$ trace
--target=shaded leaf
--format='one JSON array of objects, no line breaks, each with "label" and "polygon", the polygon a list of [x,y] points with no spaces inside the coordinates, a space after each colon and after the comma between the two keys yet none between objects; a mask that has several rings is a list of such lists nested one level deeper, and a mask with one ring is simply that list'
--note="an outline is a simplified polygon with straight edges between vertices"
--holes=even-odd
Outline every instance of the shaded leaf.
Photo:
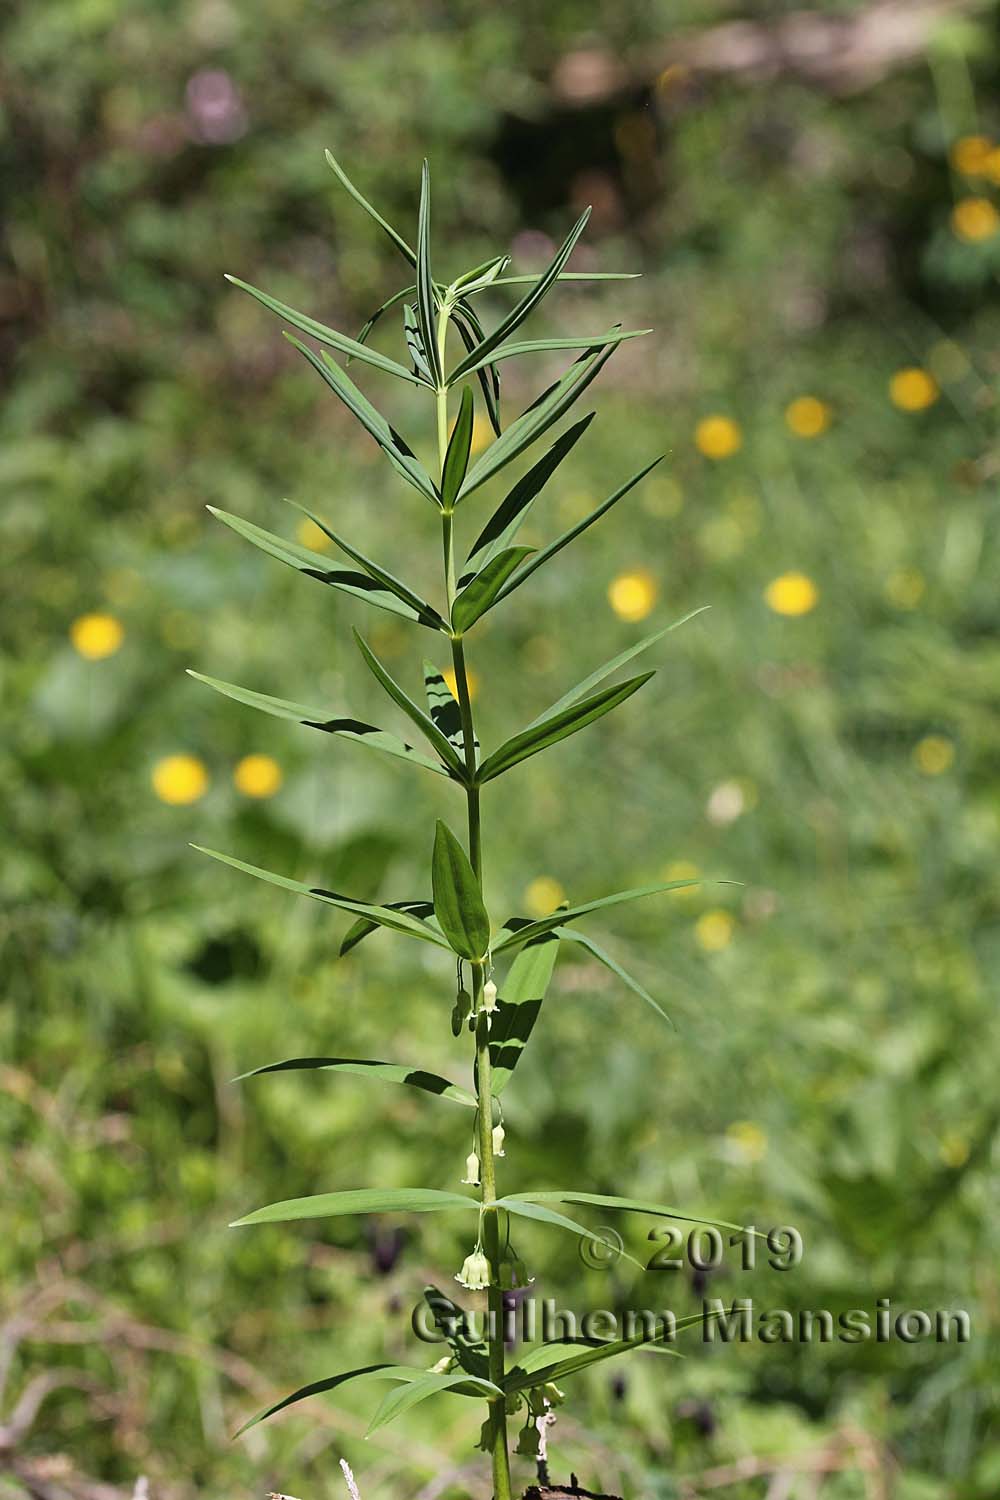
[{"label": "shaded leaf", "polygon": [[[490,364],[477,371],[476,378],[480,386],[490,423],[496,436],[501,434],[501,426],[499,405],[500,399],[500,375],[495,365]],[[485,332],[471,304],[463,298],[451,311],[450,318],[460,335],[467,351],[471,351],[485,336]]]},{"label": "shaded leaf", "polygon": [[449,376],[449,385],[459,379],[485,360],[537,307],[559,275],[588,222],[591,211],[588,206],[572,228],[546,270],[530,285],[529,289],[507,316],[455,367]]},{"label": "shaded leaf", "polygon": [[490,925],[477,878],[464,849],[444,822],[438,819],[432,858],[432,876],[435,915],[453,950],[462,957],[472,960],[482,959],[488,950],[490,938]]},{"label": "shaded leaf", "polygon": [[267,1074],[296,1070],[334,1071],[411,1086],[432,1094],[475,1108],[478,1103],[474,1094],[442,1077],[424,1070],[378,1060],[318,1057],[295,1058],[253,1069],[234,1080],[239,1081]]},{"label": "shaded leaf", "polygon": [[354,630],[354,637],[366,663],[380,685],[422,732],[442,759],[451,769],[457,778],[465,784],[466,780],[465,767],[452,744],[437,727],[432,718],[421,709],[394,680],[368,646],[358,632]]},{"label": "shaded leaf", "polygon": [[497,551],[510,545],[534,500],[563,459],[571,450],[593,420],[595,413],[591,413],[560,436],[552,446],[517,483],[508,494],[480,533],[469,552],[466,564],[466,571],[458,581],[463,587]]},{"label": "shaded leaf", "polygon": [[[339,955],[343,956],[366,937],[379,929],[380,925],[365,918],[359,918],[350,928],[343,938],[339,950]],[[416,900],[399,902],[385,903],[388,908],[399,911],[404,911],[421,919],[425,919],[433,916],[433,903],[429,901]]]},{"label": "shaded leaf", "polygon": [[555,1202],[577,1206],[590,1206],[615,1209],[698,1224],[704,1224],[731,1231],[744,1232],[744,1226],[704,1215],[696,1215],[651,1201],[570,1190],[552,1190],[548,1191],[524,1193],[518,1195],[524,1202],[534,1204]]},{"label": "shaded leaf", "polygon": [[312,708],[252,691],[205,675],[189,669],[188,675],[225,696],[279,718],[291,720],[358,743],[446,776],[451,774],[446,766],[417,751],[397,736],[352,718],[329,718],[324,710]]},{"label": "shaded leaf", "polygon": [[344,593],[407,619],[421,623],[428,623],[415,608],[401,600],[395,592],[379,585],[369,574],[333,567],[322,555],[279,536],[227,512],[208,506],[210,513],[261,550],[303,573]]},{"label": "shaded leaf", "polygon": [[325,154],[328,163],[352,198],[362,207],[379,226],[409,263],[416,266],[416,254],[398,232],[383,218],[354,185],[328,149]]},{"label": "shaded leaf", "polygon": [[[442,673],[433,663],[425,660],[423,664],[425,691],[430,713],[433,721],[454,747],[463,764],[465,764],[464,734],[459,703]],[[480,746],[478,735],[473,739],[477,760]]]},{"label": "shaded leaf", "polygon": [[430,1285],[424,1288],[423,1297],[432,1313],[436,1327],[448,1343],[453,1353],[464,1369],[475,1375],[489,1376],[488,1346],[484,1338],[473,1339],[469,1331],[466,1311],[451,1298],[434,1286]]},{"label": "shaded leaf", "polygon": [[553,931],[527,943],[515,957],[499,986],[497,1009],[492,1019],[489,1042],[493,1094],[498,1095],[507,1086],[534,1027],[552,976],[559,949],[558,937]]},{"label": "shaded leaf", "polygon": [[471,387],[465,385],[461,394],[459,411],[450,437],[443,465],[441,487],[442,506],[446,510],[452,509],[467,471],[472,441],[474,423],[473,396]]},{"label": "shaded leaf", "polygon": [[552,930],[557,936],[581,946],[617,976],[659,1014],[663,1020],[672,1026],[670,1018],[648,991],[594,941],[584,934],[567,927],[560,927]]},{"label": "shaded leaf", "polygon": [[535,340],[504,345],[485,355],[481,361],[470,366],[462,371],[463,376],[471,375],[487,364],[495,364],[512,357],[559,350],[564,351],[603,347],[607,345],[616,345],[622,342],[649,334],[652,329],[626,330],[619,329],[602,334]]},{"label": "shaded leaf", "polygon": [[[600,1235],[564,1216],[549,1209],[536,1200],[537,1195],[505,1196],[496,1200],[494,1206],[517,1216],[568,1230],[579,1237],[604,1246],[607,1242]],[[621,1256],[641,1269],[645,1269],[637,1260],[623,1250]]]},{"label": "shaded leaf", "polygon": [[484,783],[507,771],[520,762],[575,733],[605,715],[626,700],[655,674],[647,672],[571,705],[557,713],[546,716],[501,746],[483,761],[478,772],[478,781]]},{"label": "shaded leaf", "polygon": [[425,1373],[421,1379],[402,1385],[387,1395],[378,1408],[367,1429],[366,1437],[429,1397],[450,1390],[469,1396],[499,1396],[503,1394],[502,1390],[488,1379],[470,1375],[462,1370],[448,1373]]},{"label": "shaded leaf", "polygon": [[[361,328],[357,336],[357,342],[364,344],[375,326],[385,312],[413,294],[416,290],[415,286],[411,285],[394,294],[378,307]],[[350,365],[350,356],[346,363]]]},{"label": "shaded leaf", "polygon": [[357,901],[323,889],[310,887],[301,882],[270,872],[220,852],[196,845],[190,846],[221,862],[294,893],[307,895],[358,916],[362,916],[376,924],[445,948],[449,946],[441,934],[429,925],[403,910]]},{"label": "shaded leaf", "polygon": [[403,312],[404,337],[416,370],[425,377],[427,383],[432,386],[433,382],[425,355],[416,311],[410,303],[404,303]]},{"label": "shaded leaf", "polygon": [[579,359],[529,407],[507,427],[486,450],[467,475],[460,494],[462,500],[517,457],[563,416],[594,379],[614,352],[614,345],[588,352]]},{"label": "shaded leaf", "polygon": [[360,391],[342,368],[324,353],[321,358],[287,331],[285,336],[303,355],[374,439],[396,470],[405,480],[437,506],[439,502],[436,487],[410,447]]},{"label": "shaded leaf", "polygon": [[[553,1346],[543,1347],[518,1356],[518,1362],[504,1381],[505,1391],[511,1393],[552,1381],[557,1381],[592,1365],[631,1351],[644,1349],[657,1354],[680,1358],[679,1352],[662,1343],[654,1343],[642,1334],[633,1338],[592,1344],[573,1351],[572,1341],[561,1341],[563,1347]],[[703,1315],[698,1313],[693,1321],[702,1322]]]},{"label": "shaded leaf", "polygon": [[418,385],[427,384],[424,380],[394,360],[363,344],[299,312],[277,299],[234,276],[226,274],[225,279],[235,286],[247,292],[264,306],[301,331],[337,351],[397,377]]},{"label": "shaded leaf", "polygon": [[394,1189],[357,1189],[313,1195],[271,1204],[250,1213],[233,1222],[229,1227],[243,1227],[263,1223],[286,1222],[323,1217],[335,1217],[384,1212],[436,1212],[459,1208],[479,1211],[478,1199],[454,1193],[422,1188],[398,1188]]},{"label": "shaded leaf", "polygon": [[592,911],[638,899],[649,895],[688,887],[700,883],[696,878],[674,881],[623,891],[573,907],[561,908],[549,916],[533,921],[521,919],[510,919],[498,935],[500,940],[493,944],[494,953],[525,942]]},{"label": "shaded leaf", "polygon": [[404,582],[356,549],[335,531],[317,514],[306,507],[290,502],[305,515],[339,547],[343,552],[362,567],[369,576],[402,601],[415,613],[420,623],[447,633],[447,625],[436,609],[410,589]]},{"label": "shaded leaf", "polygon": [[434,387],[441,388],[443,381],[443,373],[437,341],[435,292],[431,269],[430,246],[430,178],[428,161],[422,163],[421,187],[418,224],[417,261],[417,312],[424,354]]},{"label": "shaded leaf", "polygon": [[556,555],[605,514],[662,460],[662,454],[635,474],[589,515],[563,533],[553,542],[544,548],[511,579],[503,590],[504,597],[511,593],[546,562]]},{"label": "shaded leaf", "polygon": [[516,546],[499,551],[473,576],[454,600],[451,615],[453,632],[463,635],[500,597],[504,585],[514,571],[534,549],[522,546]]},{"label": "shaded leaf", "polygon": [[358,1368],[305,1385],[244,1423],[234,1436],[238,1437],[252,1427],[287,1407],[317,1394],[325,1393],[351,1381],[376,1378],[404,1381],[417,1379],[426,1372],[417,1368],[383,1363]]}]

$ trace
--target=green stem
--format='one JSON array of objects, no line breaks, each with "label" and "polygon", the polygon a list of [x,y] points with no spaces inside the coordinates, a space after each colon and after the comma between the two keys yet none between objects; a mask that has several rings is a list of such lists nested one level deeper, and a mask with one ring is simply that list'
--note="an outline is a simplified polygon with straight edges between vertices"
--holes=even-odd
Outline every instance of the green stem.
[{"label": "green stem", "polygon": [[[473,1012],[476,1016],[476,1076],[478,1108],[478,1153],[480,1161],[483,1248],[490,1266],[491,1282],[487,1292],[489,1378],[500,1387],[504,1381],[503,1295],[500,1283],[500,1239],[498,1210],[491,1206],[496,1200],[496,1174],[492,1140],[492,1084],[488,1019],[480,1007],[484,981],[484,964],[472,963]],[[494,1500],[512,1500],[512,1485],[508,1447],[506,1404],[502,1397],[489,1401]],[[475,729],[463,643],[460,636],[451,638],[456,690],[460,710],[466,768],[471,781],[476,771]],[[482,848],[479,791],[478,785],[466,788],[470,862],[482,891]],[[455,596],[453,513],[442,510],[442,536],[446,592],[449,615]],[[448,441],[447,390],[440,390],[436,397],[438,456],[442,474]],[[438,322],[438,348],[443,369],[448,322],[448,309],[442,309]]]}]

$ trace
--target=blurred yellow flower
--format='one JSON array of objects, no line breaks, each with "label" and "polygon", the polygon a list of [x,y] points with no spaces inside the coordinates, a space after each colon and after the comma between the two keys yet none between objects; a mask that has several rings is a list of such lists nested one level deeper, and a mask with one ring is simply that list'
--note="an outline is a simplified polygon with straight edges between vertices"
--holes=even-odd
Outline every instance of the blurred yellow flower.
[{"label": "blurred yellow flower", "polygon": [[176,754],[159,760],[153,768],[152,781],[154,791],[161,801],[171,805],[187,805],[200,799],[206,792],[208,785],[208,774],[203,762],[191,754]]},{"label": "blurred yellow flower", "polygon": [[957,202],[951,214],[951,223],[953,231],[958,238],[970,243],[976,243],[992,238],[1000,227],[1000,215],[990,200],[982,197],[966,197]]},{"label": "blurred yellow flower", "polygon": [[566,894],[562,886],[555,878],[548,876],[541,876],[531,880],[524,893],[524,902],[529,915],[537,919],[550,915],[554,911],[566,900]]},{"label": "blurred yellow flower", "polygon": [[320,526],[308,517],[304,517],[297,525],[296,537],[299,544],[314,551],[324,552],[330,549],[333,544],[331,540]]},{"label": "blurred yellow flower", "polygon": [[926,591],[926,580],[918,570],[910,568],[896,569],[886,580],[884,590],[887,599],[895,608],[909,610],[916,608]]},{"label": "blurred yellow flower", "polygon": [[742,447],[742,431],[738,423],[725,415],[713,414],[700,420],[695,429],[695,443],[700,452],[711,459],[720,460],[732,456]]},{"label": "blurred yellow flower", "polygon": [[281,787],[283,780],[283,773],[277,762],[269,755],[256,753],[243,757],[237,764],[233,773],[233,780],[237,790],[247,797],[262,799],[273,796]]},{"label": "blurred yellow flower", "polygon": [[[478,690],[478,675],[467,666],[466,671],[466,677],[469,693],[470,701],[475,700]],[[453,668],[445,668],[441,673],[453,697],[457,698],[457,681],[455,672]]]},{"label": "blurred yellow flower", "polygon": [[970,1152],[969,1142],[957,1131],[948,1131],[941,1139],[939,1143],[939,1156],[944,1164],[954,1169],[962,1167],[968,1159]]},{"label": "blurred yellow flower", "polygon": [[952,741],[943,735],[928,735],[921,739],[914,748],[913,757],[917,767],[924,775],[933,776],[943,774],[952,766],[955,755],[955,749]]},{"label": "blurred yellow flower", "polygon": [[494,439],[495,435],[488,418],[477,414],[474,419],[471,447],[471,453],[474,455],[479,453],[487,447]]},{"label": "blurred yellow flower", "polygon": [[124,628],[116,617],[102,613],[89,613],[75,619],[70,628],[70,636],[73,646],[80,655],[89,660],[101,660],[114,654],[120,647],[124,639]]},{"label": "blurred yellow flower", "polygon": [[734,919],[730,913],[722,909],[712,909],[701,914],[695,924],[695,940],[704,951],[711,953],[718,952],[726,948],[732,940],[735,927]]},{"label": "blurred yellow flower", "polygon": [[[697,881],[700,875],[700,870],[695,864],[689,861],[678,860],[670,863],[663,868],[661,878],[664,882],[685,881]],[[700,894],[697,886],[691,885],[669,893],[679,899],[689,899]]]},{"label": "blurred yellow flower", "polygon": [[803,573],[792,571],[775,578],[765,590],[765,599],[769,607],[775,612],[784,616],[793,617],[808,614],[815,606],[819,597],[819,591],[813,580]]},{"label": "blurred yellow flower", "polygon": [[982,172],[993,184],[1000,185],[1000,148],[992,148],[987,157]]},{"label": "blurred yellow flower", "polygon": [[960,174],[968,176],[982,175],[987,168],[992,149],[992,142],[982,135],[969,135],[961,138],[953,143],[949,154],[952,167]]},{"label": "blurred yellow flower", "polygon": [[768,1143],[766,1133],[753,1121],[735,1121],[726,1130],[727,1141],[734,1147],[739,1158],[748,1163],[757,1163],[766,1155]]},{"label": "blurred yellow flower", "polygon": [[930,406],[938,399],[939,389],[935,380],[927,371],[919,367],[907,367],[896,372],[892,377],[889,384],[890,400],[899,408],[906,411],[917,411],[925,409]]},{"label": "blurred yellow flower", "polygon": [[658,585],[650,573],[644,570],[637,570],[618,575],[608,587],[607,597],[612,609],[621,619],[631,622],[637,622],[647,617],[654,607],[658,597]]},{"label": "blurred yellow flower", "polygon": [[829,428],[832,418],[832,409],[827,403],[813,396],[805,395],[795,399],[787,406],[784,414],[787,426],[795,435],[806,439],[815,438],[823,433]]}]

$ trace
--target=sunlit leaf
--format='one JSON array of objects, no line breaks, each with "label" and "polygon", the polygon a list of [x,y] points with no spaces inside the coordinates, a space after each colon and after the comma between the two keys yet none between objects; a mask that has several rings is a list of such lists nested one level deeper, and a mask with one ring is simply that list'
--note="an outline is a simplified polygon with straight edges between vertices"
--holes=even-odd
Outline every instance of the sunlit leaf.
[{"label": "sunlit leaf", "polygon": [[[456,697],[441,671],[430,661],[424,659],[423,666],[426,699],[432,720],[453,746],[464,765],[465,761],[465,745],[460,706]],[[478,736],[473,740],[477,758],[480,746]]]},{"label": "sunlit leaf", "polygon": [[[477,371],[476,378],[480,386],[490,423],[496,436],[501,434],[500,403],[500,375],[495,365],[490,364]],[[485,336],[485,332],[471,304],[463,299],[451,310],[450,319],[458,331],[467,351],[471,351]]]},{"label": "sunlit leaf", "polygon": [[465,781],[465,767],[454,747],[429,716],[407,695],[405,691],[390,675],[356,630],[354,636],[365,661],[375,678],[389,695],[421,731],[444,762],[451,768],[457,779]]},{"label": "sunlit leaf", "polygon": [[[571,1341],[563,1341],[558,1345],[545,1346],[518,1355],[517,1364],[509,1373],[504,1383],[505,1391],[511,1393],[531,1388],[541,1384],[560,1380],[581,1370],[631,1351],[644,1350],[660,1355],[680,1357],[679,1352],[662,1343],[654,1343],[642,1333],[634,1338],[593,1344],[574,1350]],[[683,1322],[694,1321],[703,1322],[703,1314],[699,1313],[691,1320],[678,1320],[677,1328]]]},{"label": "sunlit leaf", "polygon": [[247,1421],[234,1435],[238,1437],[251,1428],[282,1410],[314,1395],[325,1393],[349,1382],[370,1379],[384,1379],[407,1382],[418,1379],[427,1372],[419,1368],[381,1363],[358,1368],[307,1384]]},{"label": "sunlit leaf", "polygon": [[[343,956],[372,933],[379,930],[379,925],[366,918],[359,918],[349,929],[342,940],[338,955]],[[389,909],[406,912],[424,921],[433,917],[433,903],[425,900],[412,900],[408,901],[384,903]]]},{"label": "sunlit leaf", "polygon": [[[366,342],[372,331],[385,312],[415,293],[415,286],[411,285],[394,294],[378,307],[361,328],[357,336],[357,342],[362,344]],[[351,362],[349,356],[347,362],[348,366]]]},{"label": "sunlit leaf", "polygon": [[557,713],[548,715],[505,743],[484,760],[478,771],[478,781],[484,783],[507,771],[520,762],[577,732],[611,711],[644,685],[655,673],[647,672],[571,705]]},{"label": "sunlit leaf", "polygon": [[437,339],[435,294],[431,268],[430,247],[430,178],[428,162],[424,160],[422,168],[418,229],[417,256],[417,310],[423,350],[433,385],[439,389],[444,381]]},{"label": "sunlit leaf", "polygon": [[399,599],[413,611],[421,624],[447,632],[447,625],[435,608],[420,597],[401,580],[362,553],[335,531],[315,512],[294,502],[290,502],[305,515],[347,555],[360,565],[370,577]]},{"label": "sunlit leaf", "polygon": [[[570,1219],[545,1207],[544,1203],[537,1201],[537,1195],[504,1196],[496,1200],[495,1206],[516,1216],[567,1230],[581,1238],[605,1246],[606,1240],[599,1234],[592,1231]],[[644,1269],[638,1261],[626,1252],[622,1250],[621,1257]]]},{"label": "sunlit leaf", "polygon": [[493,1093],[498,1095],[507,1086],[534,1027],[551,980],[559,948],[558,939],[554,931],[527,943],[515,957],[499,985],[496,1011],[493,1015],[489,1041]]},{"label": "sunlit leaf", "polygon": [[701,883],[696,879],[685,879],[632,889],[617,893],[575,906],[560,909],[548,916],[534,921],[511,919],[504,925],[493,944],[494,954],[520,944],[591,912],[615,905],[627,903],[653,894],[686,888]]},{"label": "sunlit leaf", "polygon": [[673,1025],[669,1017],[647,990],[593,940],[587,936],[568,927],[559,927],[552,930],[559,937],[582,947],[618,977],[660,1015],[669,1025]]},{"label": "sunlit leaf", "polygon": [[328,163],[352,198],[362,207],[379,226],[409,263],[415,267],[417,258],[414,251],[402,237],[376,210],[353,184],[330,151],[326,150],[325,155]]},{"label": "sunlit leaf", "polygon": [[597,348],[612,345],[649,334],[651,329],[635,330],[618,330],[600,334],[535,340],[503,345],[483,356],[482,360],[461,371],[464,376],[470,375],[486,365],[499,363],[507,359],[536,353]]},{"label": "sunlit leaf", "polygon": [[366,1432],[366,1437],[431,1396],[451,1390],[459,1394],[488,1397],[502,1395],[502,1390],[488,1379],[470,1375],[462,1370],[448,1373],[425,1373],[421,1379],[400,1386],[386,1396],[373,1417]]},{"label": "sunlit leaf", "polygon": [[483,903],[478,881],[464,849],[444,822],[438,819],[432,859],[432,874],[435,915],[453,950],[462,957],[472,960],[483,959],[489,946],[490,932],[489,918]]},{"label": "sunlit leaf", "polygon": [[465,386],[461,394],[459,411],[449,441],[442,470],[441,493],[442,506],[446,510],[452,509],[467,471],[473,434],[474,419],[472,387]]},{"label": "sunlit leaf", "polygon": [[[640,278],[643,273],[591,272],[563,272],[555,279],[560,282],[584,282],[621,281]],[[495,277],[489,285],[525,285],[534,283],[540,279],[539,273],[523,273],[519,274],[501,274]],[[480,287],[469,288],[469,293],[485,289]]]},{"label": "sunlit leaf", "polygon": [[451,617],[453,631],[458,635],[463,634],[484,614],[488,611],[501,595],[505,583],[515,570],[534,549],[529,547],[515,546],[496,553],[468,582],[454,600]]},{"label": "sunlit leaf", "polygon": [[535,1204],[559,1203],[576,1206],[592,1206],[607,1209],[614,1209],[657,1217],[674,1219],[684,1222],[708,1225],[719,1228],[742,1233],[745,1226],[704,1215],[694,1214],[644,1199],[638,1199],[570,1190],[552,1190],[548,1191],[521,1193],[517,1196],[525,1202]]},{"label": "sunlit leaf", "polygon": [[470,1107],[476,1107],[477,1101],[475,1095],[439,1075],[404,1065],[368,1059],[317,1057],[291,1059],[257,1068],[239,1076],[235,1081],[280,1072],[306,1070],[330,1071],[372,1078],[382,1081],[408,1085]]},{"label": "sunlit leaf", "polygon": [[254,1211],[233,1222],[229,1227],[243,1227],[263,1223],[286,1222],[323,1217],[334,1217],[383,1212],[433,1212],[460,1209],[479,1211],[480,1204],[476,1198],[455,1193],[423,1188],[397,1188],[393,1189],[352,1189],[282,1201]]},{"label": "sunlit leaf", "polygon": [[403,307],[404,337],[410,354],[417,371],[425,377],[427,384],[433,384],[429,366],[425,357],[418,316],[414,307],[408,301]]}]

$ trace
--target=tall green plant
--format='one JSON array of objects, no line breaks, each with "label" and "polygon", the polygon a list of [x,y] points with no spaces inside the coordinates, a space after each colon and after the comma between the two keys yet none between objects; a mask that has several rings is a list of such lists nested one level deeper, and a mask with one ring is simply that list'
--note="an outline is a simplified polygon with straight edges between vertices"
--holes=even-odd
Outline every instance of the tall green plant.
[{"label": "tall green plant", "polygon": [[[593,1205],[653,1216],[691,1217],[661,1204],[564,1189],[498,1195],[496,1170],[505,1137],[500,1099],[534,1026],[562,942],[581,944],[655,1008],[655,1000],[574,925],[591,912],[692,883],[676,881],[619,892],[562,909],[537,921],[515,916],[496,926],[484,903],[480,799],[483,786],[617,708],[650,680],[650,671],[604,687],[605,680],[675,627],[662,628],[599,667],[532,722],[481,757],[470,692],[465,644],[477,623],[623,498],[654,465],[646,464],[581,521],[538,551],[515,543],[518,531],[544,484],[585,433],[593,413],[562,432],[512,487],[480,529],[460,566],[456,562],[455,517],[477,491],[536,445],[581,397],[620,343],[650,331],[613,329],[568,338],[513,341],[512,337],[559,281],[626,278],[581,276],[564,269],[590,215],[583,213],[541,275],[507,275],[509,257],[501,254],[445,283],[435,277],[431,259],[429,173],[424,163],[415,249],[377,213],[328,154],[329,163],[350,195],[381,227],[413,270],[412,282],[381,306],[354,340],[235,278],[230,278],[321,349],[285,335],[368,432],[400,478],[434,508],[441,528],[444,602],[441,609],[364,554],[317,516],[312,517],[354,566],[350,569],[230,514],[213,512],[248,541],[303,573],[442,636],[450,648],[454,693],[437,665],[423,662],[425,703],[414,700],[355,631],[359,654],[380,685],[421,734],[424,751],[373,725],[191,674],[240,702],[363,744],[447,778],[465,801],[467,849],[445,823],[437,822],[430,868],[431,899],[377,905],[286,878],[209,849],[202,852],[280,887],[311,896],[355,917],[340,947],[345,954],[380,926],[440,949],[451,958],[456,978],[450,1021],[454,1036],[470,1033],[474,1044],[474,1091],[417,1068],[359,1058],[296,1058],[256,1070],[326,1069],[409,1084],[473,1110],[473,1141],[463,1181],[475,1194],[429,1188],[343,1190],[269,1205],[237,1221],[239,1225],[387,1211],[466,1213],[476,1224],[474,1244],[456,1279],[470,1291],[485,1291],[489,1316],[482,1341],[469,1337],[459,1307],[432,1287],[425,1294],[450,1351],[433,1369],[383,1364],[342,1372],[298,1390],[253,1420],[350,1381],[376,1379],[392,1386],[371,1420],[372,1431],[434,1394],[446,1391],[488,1403],[481,1444],[491,1455],[496,1500],[512,1500],[507,1421],[518,1412],[525,1420],[517,1451],[536,1453],[540,1420],[562,1395],[553,1382],[645,1343],[642,1338],[604,1343],[572,1340],[531,1348],[506,1369],[502,1323],[503,1290],[525,1282],[524,1267],[510,1249],[510,1219],[538,1221],[587,1240],[597,1238],[558,1208]],[[434,402],[438,458],[433,473],[346,373],[352,359],[421,389]],[[566,372],[506,426],[500,418],[501,366],[509,358],[556,350],[580,351]],[[407,364],[378,352],[367,343],[373,326],[393,307],[401,307]],[[505,286],[522,288],[515,306],[490,332],[485,331],[474,305],[480,293]],[[474,389],[495,437],[473,463]],[[457,359],[447,345],[453,329],[462,344]],[[458,405],[450,428],[449,398],[457,393]]]}]

